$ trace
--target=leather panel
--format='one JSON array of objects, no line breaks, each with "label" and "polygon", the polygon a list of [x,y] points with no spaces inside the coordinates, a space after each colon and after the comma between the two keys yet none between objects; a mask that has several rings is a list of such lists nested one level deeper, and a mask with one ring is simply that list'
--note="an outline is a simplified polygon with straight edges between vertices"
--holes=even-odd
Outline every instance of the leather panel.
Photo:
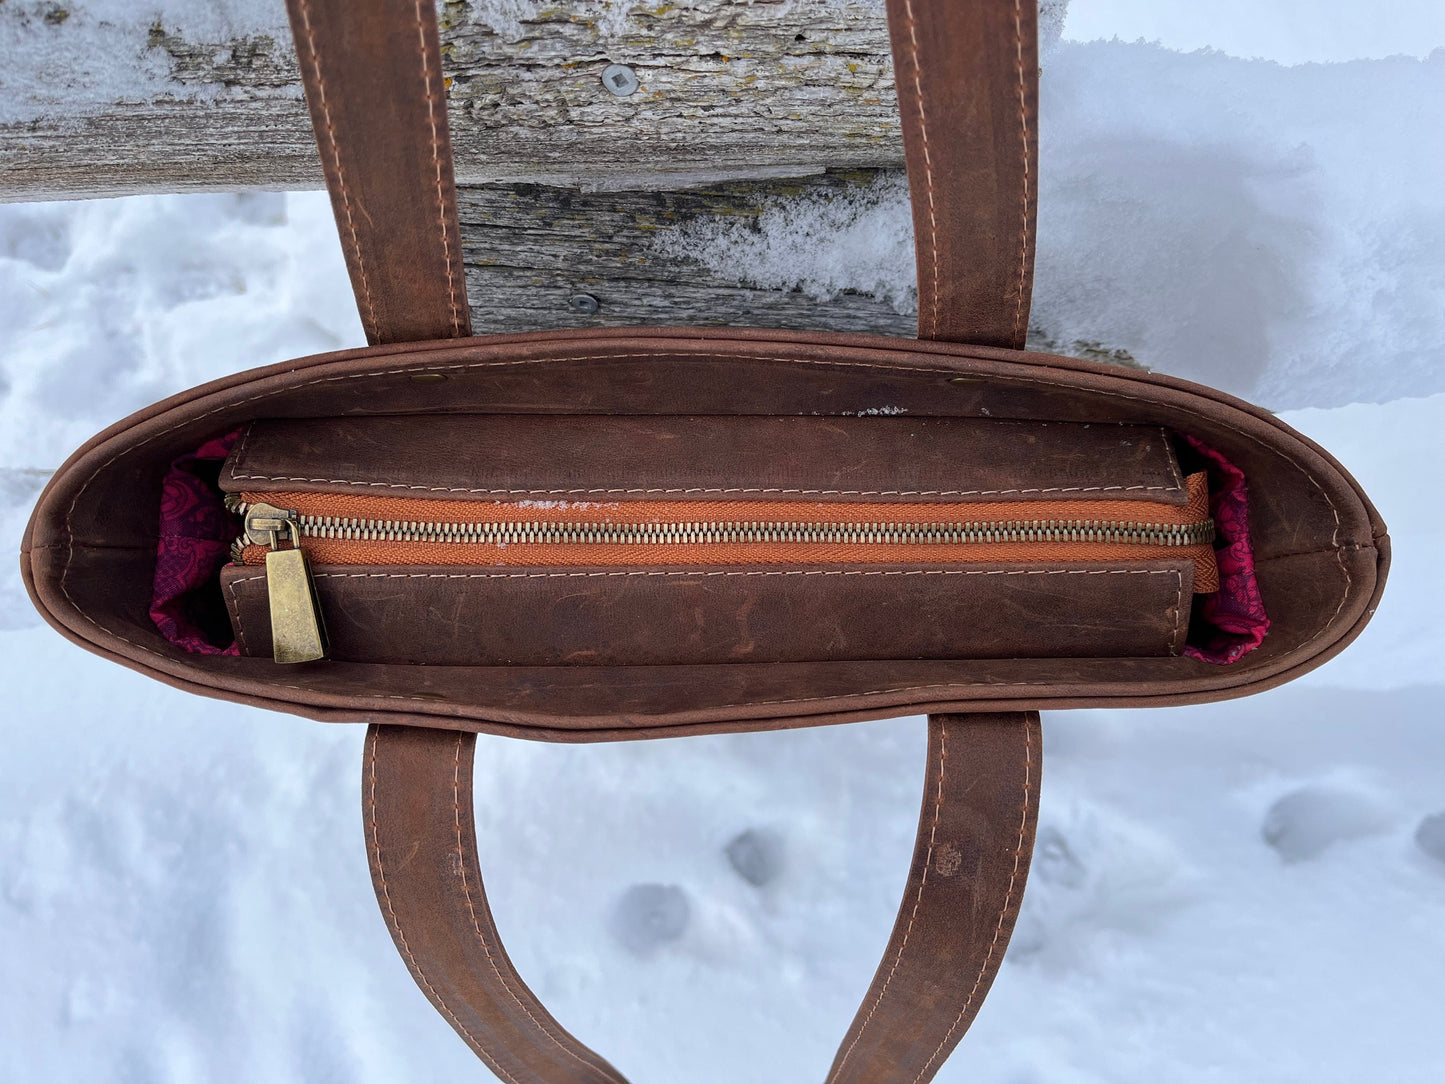
[{"label": "leather panel", "polygon": [[670,500],[771,500],[927,502],[1019,501],[1073,499],[1140,500],[1182,505],[1188,500],[1168,437],[1159,427],[929,417],[591,416],[488,415],[345,417],[258,421],[248,426],[222,470],[221,486],[228,491],[344,492],[460,500],[623,501],[664,497]]},{"label": "leather panel", "polygon": [[[850,568],[498,568],[321,566],[312,570],[333,661],[460,666],[614,666],[912,659],[1006,659],[1024,657],[1140,657],[1178,655],[1187,631],[1192,591],[1192,564],[1154,561],[1109,565],[990,565],[961,568],[873,565]],[[233,565],[222,571],[223,588],[242,654],[269,658],[272,653],[265,569]]]}]

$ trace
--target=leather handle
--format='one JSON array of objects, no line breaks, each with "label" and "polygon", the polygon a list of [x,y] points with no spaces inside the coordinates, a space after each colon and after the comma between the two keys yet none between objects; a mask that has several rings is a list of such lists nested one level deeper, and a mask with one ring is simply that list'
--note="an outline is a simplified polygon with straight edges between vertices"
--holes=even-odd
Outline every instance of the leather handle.
[{"label": "leather handle", "polygon": [[[932,1078],[971,1023],[999,968],[1017,915],[1033,847],[1041,757],[1038,713],[930,716],[927,780],[911,871],[897,921],[882,962],[828,1075],[827,1084],[922,1084]],[[373,881],[384,918],[411,973],[430,1001],[497,1076],[510,1084],[627,1084],[622,1074],[563,1029],[528,989],[505,954],[485,897],[478,861],[472,809],[473,734],[393,725],[372,725],[368,731],[363,778],[363,809]]]},{"label": "leather handle", "polygon": [[1036,0],[888,0],[887,8],[914,221],[919,303],[918,337],[1017,349],[1025,345],[1032,287],[1037,199],[1038,68]]},{"label": "leather handle", "polygon": [[435,1007],[489,1068],[507,1084],[627,1084],[620,1072],[576,1040],[545,1010],[517,973],[503,948],[485,896],[478,862],[473,815],[472,775],[475,734],[373,723],[368,729],[363,777],[363,811],[373,883],[387,926],[414,979]]},{"label": "leather handle", "polygon": [[311,119],[351,281],[370,345],[467,336],[472,333],[466,292],[436,15],[433,0],[286,0]]},{"label": "leather handle", "polygon": [[870,989],[838,1051],[826,1084],[921,1084],[932,1079],[972,1023],[998,971],[1018,916],[1034,846],[1043,747],[1038,712],[929,716],[928,774],[909,878],[891,938]]}]

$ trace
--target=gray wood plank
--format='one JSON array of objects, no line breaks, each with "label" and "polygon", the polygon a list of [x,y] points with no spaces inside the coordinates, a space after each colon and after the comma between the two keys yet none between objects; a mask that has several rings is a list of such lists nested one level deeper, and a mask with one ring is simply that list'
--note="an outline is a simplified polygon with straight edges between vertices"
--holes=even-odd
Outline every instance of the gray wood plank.
[{"label": "gray wood plank", "polygon": [[[652,189],[725,178],[806,175],[830,168],[899,166],[903,157],[882,0],[691,0],[683,3],[527,2],[507,5],[448,0],[439,7],[456,171],[460,182],[525,181],[591,188]],[[43,89],[12,79],[0,88],[0,200],[214,189],[320,187],[321,178],[281,2],[259,23],[221,37],[204,17],[196,26],[103,22],[81,0],[41,2],[0,3],[0,35],[20,44],[15,71],[53,53],[57,63],[42,72]],[[632,67],[640,85],[621,98],[604,88],[601,75],[614,62]],[[109,96],[99,74],[134,60],[135,84]],[[512,20],[496,14],[511,7],[522,13]]]},{"label": "gray wood plank", "polygon": [[[469,297],[476,333],[535,328],[576,328],[651,324],[724,325],[830,330],[912,335],[916,324],[915,311],[898,312],[886,301],[864,293],[848,292],[823,300],[797,289],[770,288],[718,273],[693,256],[676,254],[658,243],[659,237],[704,221],[753,222],[767,206],[782,199],[845,197],[880,180],[880,171],[855,170],[786,181],[735,181],[697,188],[658,192],[592,191],[523,184],[460,188],[459,204]],[[580,296],[597,300],[596,312],[578,311],[571,302]]]}]

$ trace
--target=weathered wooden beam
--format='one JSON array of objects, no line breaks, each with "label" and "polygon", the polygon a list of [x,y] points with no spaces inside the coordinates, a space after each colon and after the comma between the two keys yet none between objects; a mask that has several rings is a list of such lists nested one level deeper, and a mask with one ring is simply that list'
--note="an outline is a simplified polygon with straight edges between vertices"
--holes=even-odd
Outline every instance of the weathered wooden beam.
[{"label": "weathered wooden beam", "polygon": [[727,222],[748,230],[771,203],[802,197],[818,200],[854,198],[897,173],[856,170],[783,181],[743,181],[661,192],[600,191],[521,184],[460,188],[459,205],[468,290],[475,332],[481,333],[529,327],[572,328],[658,324],[758,326],[902,334],[914,333],[916,315],[868,294],[844,290],[830,300],[720,272],[675,243],[678,236],[705,224]]},{"label": "weathered wooden beam", "polygon": [[[892,214],[907,219],[906,186],[902,170],[848,170],[786,180],[735,181],[694,188],[657,192],[593,191],[525,184],[462,186],[458,194],[468,292],[475,332],[666,324],[810,329],[912,336],[916,328],[916,293],[891,300],[845,287],[828,296],[795,283],[754,280],[731,264],[720,270],[706,256],[704,243],[677,244],[679,237],[716,235],[720,225],[734,231],[760,230],[765,210],[780,205],[845,200],[856,214],[893,200]],[[1141,368],[1127,351],[1105,343],[1061,337],[1046,325],[1029,327],[1028,349]],[[870,268],[858,268],[856,282],[871,282]],[[908,277],[890,265],[888,277]]]},{"label": "weathered wooden beam", "polygon": [[[829,296],[711,266],[693,247],[665,243],[690,227],[729,222],[754,229],[761,212],[784,199],[848,199],[882,183],[902,200],[902,149],[882,0],[444,0],[439,7],[469,296],[477,332],[654,324],[757,326],[912,335],[916,318],[907,296],[890,300],[844,285]],[[167,0],[166,18],[100,19],[83,0],[0,0],[0,41],[15,51],[0,66],[0,200],[216,189],[320,187],[321,177],[282,2],[216,17],[204,0]],[[1035,329],[1030,346],[1127,364],[1128,356],[1093,343],[1059,343]],[[628,65],[639,84],[630,94],[616,95],[603,86],[602,74],[612,64]],[[1063,6],[1044,0],[1056,32]]]},{"label": "weathered wooden beam", "polygon": [[[824,170],[900,166],[902,150],[882,0],[610,0],[514,0],[508,3],[445,0],[439,7],[454,154],[460,183],[519,181],[584,188],[656,189],[726,178],[806,175]],[[320,187],[321,177],[281,1],[221,22],[198,0],[193,20],[185,4],[167,4],[167,21],[101,19],[84,0],[11,0],[0,5],[0,37],[14,52],[0,66],[0,200],[214,189]],[[630,66],[639,86],[622,97],[605,88],[601,75],[612,63]]]}]

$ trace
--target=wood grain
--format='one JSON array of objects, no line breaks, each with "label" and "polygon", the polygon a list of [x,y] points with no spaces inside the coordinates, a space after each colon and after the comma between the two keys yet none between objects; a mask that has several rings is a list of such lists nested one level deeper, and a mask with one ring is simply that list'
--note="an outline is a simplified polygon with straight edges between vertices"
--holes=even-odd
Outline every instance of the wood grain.
[{"label": "wood grain", "polygon": [[[654,189],[727,178],[807,175],[823,169],[900,166],[903,159],[883,5],[875,0],[696,0],[682,3],[518,3],[531,13],[506,25],[471,2],[442,3],[441,28],[457,179],[463,183],[518,181],[595,188]],[[95,25],[84,5],[22,3],[0,5],[0,20],[31,49],[64,50],[66,34],[86,33],[87,48],[129,58],[152,73],[143,93],[98,103],[83,93],[61,94],[23,119],[0,125],[0,200],[214,189],[320,187],[321,178],[284,14],[277,2],[275,27],[250,29],[223,40],[199,37],[159,22],[144,30]],[[616,97],[603,87],[600,74],[612,62],[632,66],[642,85],[630,96]]]}]

